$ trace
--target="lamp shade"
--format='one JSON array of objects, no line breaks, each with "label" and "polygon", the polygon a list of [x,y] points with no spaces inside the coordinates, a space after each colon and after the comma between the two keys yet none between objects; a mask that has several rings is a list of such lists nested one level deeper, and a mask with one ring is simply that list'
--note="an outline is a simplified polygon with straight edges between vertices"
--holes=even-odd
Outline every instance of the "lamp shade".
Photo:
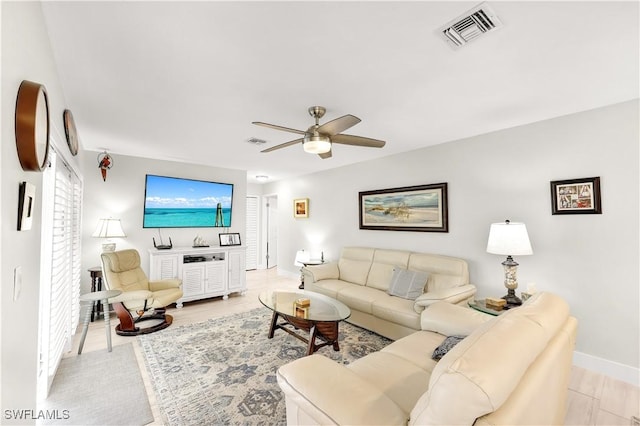
[{"label": "lamp shade", "polygon": [[508,220],[501,223],[495,223],[491,224],[489,236],[486,250],[488,253],[511,256],[516,255],[529,255],[533,254],[525,223],[515,223]]},{"label": "lamp shade", "polygon": [[99,220],[92,237],[103,238],[111,238],[126,237],[121,225],[120,219],[101,219]]},{"label": "lamp shade", "polygon": [[296,254],[294,264],[296,266],[300,267],[304,266],[304,263],[309,261],[309,254],[303,250],[300,250],[296,252]]}]

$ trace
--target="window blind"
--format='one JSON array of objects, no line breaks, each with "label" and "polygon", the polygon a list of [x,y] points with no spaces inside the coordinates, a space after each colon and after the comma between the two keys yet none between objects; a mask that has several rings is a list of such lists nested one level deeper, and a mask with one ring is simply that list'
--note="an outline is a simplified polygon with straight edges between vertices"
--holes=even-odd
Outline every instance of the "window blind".
[{"label": "window blind", "polygon": [[247,205],[246,220],[246,244],[247,248],[246,253],[246,270],[252,270],[257,269],[258,255],[258,197],[252,196],[247,196],[246,201]]},{"label": "window blind", "polygon": [[41,373],[46,372],[48,391],[63,354],[71,349],[72,342],[79,319],[79,297],[81,274],[81,226],[82,182],[71,168],[53,151],[50,154],[50,165],[45,172],[43,184],[43,220],[42,224],[43,240],[42,256],[43,264],[41,283],[43,290],[41,294],[41,358],[42,364]]}]

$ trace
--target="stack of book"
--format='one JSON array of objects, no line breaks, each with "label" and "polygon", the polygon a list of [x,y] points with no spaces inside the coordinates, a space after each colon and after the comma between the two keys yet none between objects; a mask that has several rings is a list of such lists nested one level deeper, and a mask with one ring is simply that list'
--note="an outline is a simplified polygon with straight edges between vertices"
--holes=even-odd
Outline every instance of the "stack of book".
[{"label": "stack of book", "polygon": [[485,300],[486,307],[497,311],[504,309],[506,304],[506,300],[496,298],[488,297]]}]

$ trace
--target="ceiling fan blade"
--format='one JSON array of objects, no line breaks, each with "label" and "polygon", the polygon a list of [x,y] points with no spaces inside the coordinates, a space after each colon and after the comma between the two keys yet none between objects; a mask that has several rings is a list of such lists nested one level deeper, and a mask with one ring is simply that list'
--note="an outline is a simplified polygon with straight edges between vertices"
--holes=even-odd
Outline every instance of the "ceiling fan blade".
[{"label": "ceiling fan blade", "polygon": [[282,126],[267,123],[261,122],[252,122],[252,124],[265,127],[271,128],[277,130],[289,132],[304,135],[305,131],[290,128]]},{"label": "ceiling fan blade", "polygon": [[333,157],[332,156],[332,152],[331,150],[325,153],[319,154],[318,154],[321,159],[325,159]]},{"label": "ceiling fan blade", "polygon": [[344,131],[357,124],[362,121],[358,117],[348,114],[328,122],[322,125],[317,129],[319,133],[325,134],[330,136],[335,135]]},{"label": "ceiling fan blade", "polygon": [[279,149],[287,147],[295,144],[303,142],[303,138],[299,138],[294,140],[277,145],[263,150],[260,152],[265,153],[270,152]]},{"label": "ceiling fan blade", "polygon": [[331,141],[334,143],[367,147],[381,148],[385,145],[385,141],[369,138],[363,137],[344,134],[337,134],[330,137]]}]

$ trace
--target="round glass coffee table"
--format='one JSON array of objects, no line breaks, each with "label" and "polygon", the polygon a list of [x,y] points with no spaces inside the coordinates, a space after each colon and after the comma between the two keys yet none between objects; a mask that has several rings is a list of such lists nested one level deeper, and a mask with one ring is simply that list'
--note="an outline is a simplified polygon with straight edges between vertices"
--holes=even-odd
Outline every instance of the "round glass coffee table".
[{"label": "round glass coffee table", "polygon": [[[343,303],[330,297],[321,294],[308,291],[287,291],[271,290],[260,293],[259,299],[262,304],[273,311],[268,338],[273,338],[275,330],[281,329],[308,344],[307,355],[311,355],[320,348],[332,344],[334,351],[339,351],[338,339],[339,335],[338,324],[349,317],[351,313],[350,309]],[[296,309],[295,302],[300,299],[308,299],[310,303],[306,309]],[[305,331],[309,333],[308,338],[296,332],[296,329]],[[316,343],[316,339],[321,339],[322,343]],[[283,322],[278,323],[278,318],[282,318]]]}]

